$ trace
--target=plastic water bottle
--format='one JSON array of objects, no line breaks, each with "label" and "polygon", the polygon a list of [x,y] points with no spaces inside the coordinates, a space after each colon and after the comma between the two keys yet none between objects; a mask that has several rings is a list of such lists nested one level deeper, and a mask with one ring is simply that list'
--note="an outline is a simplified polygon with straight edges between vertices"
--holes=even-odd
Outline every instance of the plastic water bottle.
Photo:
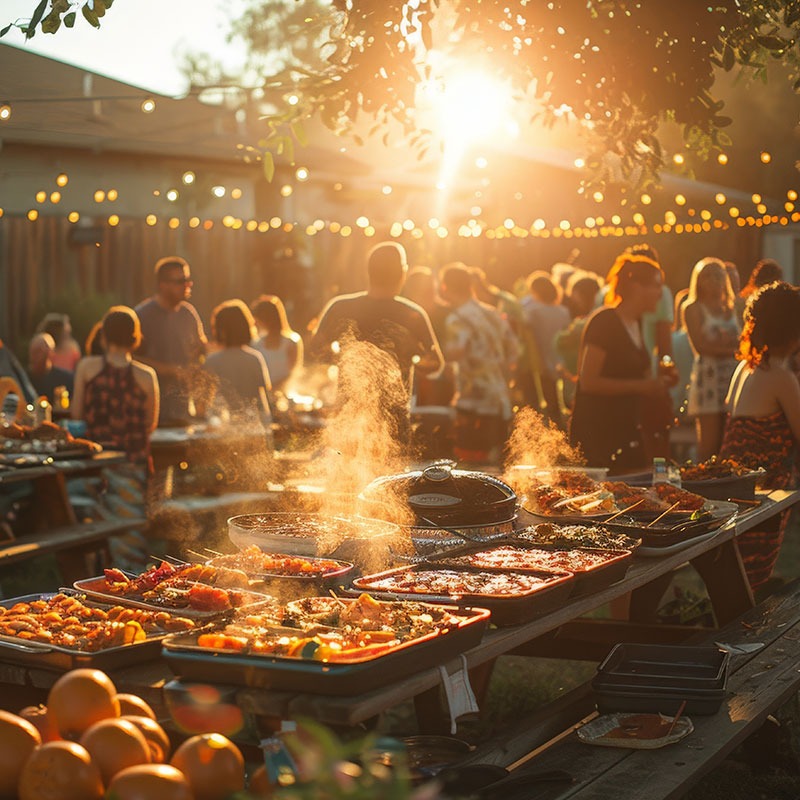
[{"label": "plastic water bottle", "polygon": [[264,760],[268,778],[271,785],[277,789],[293,785],[297,780],[297,766],[283,739],[285,735],[296,731],[296,722],[283,720],[280,731],[270,738],[261,740],[260,745],[264,755]]},{"label": "plastic water bottle", "polygon": [[34,409],[34,425],[40,425],[45,422],[52,422],[52,407],[47,397],[43,395],[37,399]]},{"label": "plastic water bottle", "polygon": [[667,466],[666,459],[662,457],[657,457],[653,459],[652,485],[669,482],[669,476]]}]

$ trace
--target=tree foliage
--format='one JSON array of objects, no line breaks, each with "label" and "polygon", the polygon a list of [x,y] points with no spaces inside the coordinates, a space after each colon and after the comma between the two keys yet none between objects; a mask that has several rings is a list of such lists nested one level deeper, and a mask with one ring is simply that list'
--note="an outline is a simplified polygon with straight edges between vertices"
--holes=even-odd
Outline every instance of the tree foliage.
[{"label": "tree foliage", "polygon": [[[245,16],[234,23],[233,30],[261,60],[257,69],[260,87],[277,104],[261,144],[266,153],[286,156],[303,137],[303,122],[315,115],[333,132],[354,134],[362,117],[373,123],[372,134],[406,136],[420,150],[430,146],[430,131],[420,130],[419,86],[447,80],[446,71],[462,64],[488,72],[508,86],[530,122],[550,125],[566,117],[590,133],[589,183],[615,181],[642,184],[654,179],[662,165],[662,149],[657,130],[664,120],[681,127],[688,147],[703,155],[731,144],[725,129],[732,122],[714,91],[718,71],[743,70],[762,77],[771,59],[790,64],[795,90],[800,89],[797,38],[800,28],[800,0],[584,0],[273,0],[254,3]],[[88,3],[65,0],[42,0],[25,29],[31,36],[38,27],[53,32],[80,5],[86,17]],[[112,1],[94,0],[95,23]],[[264,54],[281,50],[281,66],[264,61]]]}]

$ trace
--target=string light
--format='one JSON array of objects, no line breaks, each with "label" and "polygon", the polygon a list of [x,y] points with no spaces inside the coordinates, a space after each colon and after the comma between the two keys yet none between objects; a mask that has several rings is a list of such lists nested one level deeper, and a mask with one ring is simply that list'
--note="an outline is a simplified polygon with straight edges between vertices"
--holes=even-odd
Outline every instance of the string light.
[{"label": "string light", "polygon": [[194,172],[190,171],[185,171],[182,176],[182,182],[186,185],[190,185],[195,182],[196,176]]},{"label": "string light", "polygon": [[156,106],[155,101],[151,98],[146,98],[141,104],[141,108],[142,112],[147,114],[151,113],[155,110]]},{"label": "string light", "polygon": [[56,178],[56,185],[61,188],[65,187],[68,183],[69,180],[67,174],[61,172]]},{"label": "string light", "polygon": [[5,102],[4,104],[0,105],[0,121],[4,122],[10,119],[12,112],[11,106]]}]

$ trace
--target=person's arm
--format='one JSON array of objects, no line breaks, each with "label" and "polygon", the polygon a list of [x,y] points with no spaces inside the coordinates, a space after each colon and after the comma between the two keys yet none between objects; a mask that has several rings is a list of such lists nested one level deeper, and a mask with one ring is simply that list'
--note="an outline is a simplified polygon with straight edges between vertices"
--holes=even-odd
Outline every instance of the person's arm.
[{"label": "person's arm", "polygon": [[731,357],[735,354],[737,347],[736,343],[731,340],[720,342],[713,339],[706,335],[703,325],[703,311],[700,303],[695,301],[684,308],[684,320],[689,340],[693,350],[699,355],[718,357]]},{"label": "person's arm", "polygon": [[146,394],[146,399],[145,412],[148,432],[152,432],[157,426],[159,414],[160,398],[160,394],[157,376],[155,372],[152,368],[139,364],[137,371],[137,381]]},{"label": "person's arm", "polygon": [[580,358],[579,369],[579,383],[582,390],[586,393],[604,395],[628,395],[632,394],[649,395],[658,394],[666,390],[665,382],[658,378],[615,378],[603,376],[602,371],[607,355],[605,351],[596,344],[588,343],[584,348]]},{"label": "person's arm", "polygon": [[427,313],[420,309],[424,325],[420,346],[421,350],[415,360],[415,370],[422,374],[434,379],[440,375],[444,367],[445,360],[440,346]]},{"label": "person's arm", "polygon": [[291,339],[291,343],[289,349],[289,355],[288,359],[289,365],[289,372],[290,376],[297,370],[302,368],[304,360],[303,343],[299,335],[294,334]]},{"label": "person's arm", "polygon": [[70,417],[74,420],[82,420],[84,413],[84,404],[85,388],[87,381],[87,370],[90,359],[83,358],[77,365],[74,377],[74,385],[70,405]]},{"label": "person's arm", "polygon": [[330,363],[333,359],[333,354],[331,350],[331,346],[336,336],[335,327],[336,323],[335,316],[331,311],[336,301],[334,300],[329,301],[322,311],[311,337],[308,348],[308,354],[315,362]]}]

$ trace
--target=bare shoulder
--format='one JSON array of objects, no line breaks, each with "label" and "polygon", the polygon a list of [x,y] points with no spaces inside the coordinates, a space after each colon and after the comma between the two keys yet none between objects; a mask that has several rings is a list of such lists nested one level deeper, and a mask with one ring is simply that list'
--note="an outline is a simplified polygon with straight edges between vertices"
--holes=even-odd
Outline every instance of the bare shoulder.
[{"label": "bare shoulder", "polygon": [[84,356],[78,363],[76,367],[76,376],[83,377],[87,380],[91,380],[94,377],[102,370],[104,364],[104,360],[102,356]]},{"label": "bare shoulder", "polygon": [[156,380],[156,371],[151,367],[141,362],[134,360],[132,363],[133,372],[136,380],[143,384],[153,384]]}]

